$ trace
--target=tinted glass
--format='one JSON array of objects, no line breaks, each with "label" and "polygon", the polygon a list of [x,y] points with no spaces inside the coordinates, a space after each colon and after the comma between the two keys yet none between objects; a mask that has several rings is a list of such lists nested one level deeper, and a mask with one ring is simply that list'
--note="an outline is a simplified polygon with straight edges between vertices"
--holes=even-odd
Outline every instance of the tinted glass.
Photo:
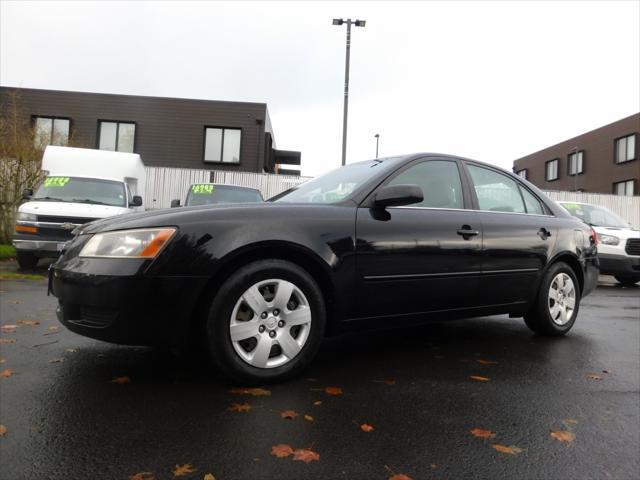
[{"label": "tinted glass", "polygon": [[52,124],[52,119],[48,118],[38,117],[35,122],[35,134],[34,145],[38,148],[43,148],[47,145],[49,145],[51,140]]},{"label": "tinted glass", "polygon": [[221,161],[222,145],[222,129],[212,128],[207,128],[205,132],[205,154],[204,161]]},{"label": "tinted glass", "polygon": [[526,213],[522,198],[517,184],[514,180],[503,174],[484,168],[473,165],[468,166],[478,201],[480,210],[500,212]]},{"label": "tinted glass", "polygon": [[46,178],[35,194],[33,200],[52,201],[58,201],[107,205],[125,207],[126,203],[124,183],[120,182],[85,178],[51,176]]},{"label": "tinted glass", "polygon": [[411,206],[436,208],[445,208],[462,209],[464,206],[461,182],[458,169],[455,162],[447,161],[430,161],[417,164],[407,169],[392,179],[387,185],[394,185],[413,184],[417,185],[422,189],[424,200],[419,203],[411,204]]},{"label": "tinted glass", "polygon": [[573,203],[567,202],[559,204],[563,207],[573,216],[593,226],[614,227],[620,228],[629,227],[630,224],[613,212],[603,207],[587,204]]},{"label": "tinted glass", "polygon": [[116,151],[116,140],[118,124],[114,122],[100,122],[100,128],[99,149],[103,150]]},{"label": "tinted glass", "polygon": [[520,186],[520,188],[525,204],[527,213],[532,214],[544,215],[545,212],[539,200],[524,187]]},{"label": "tinted glass", "polygon": [[250,189],[236,188],[229,186],[220,186],[208,184],[197,184],[191,186],[186,202],[186,206],[226,203],[255,203],[264,201],[259,191]]},{"label": "tinted glass", "polygon": [[224,139],[223,154],[222,161],[230,163],[239,163],[240,151],[241,130],[225,129],[224,134]]},{"label": "tinted glass", "polygon": [[118,143],[117,150],[120,152],[125,152],[132,153],[134,150],[135,128],[135,124],[129,123],[118,123]]},{"label": "tinted glass", "polygon": [[51,140],[51,145],[66,146],[68,142],[69,134],[70,121],[67,119],[53,119],[53,137]]}]

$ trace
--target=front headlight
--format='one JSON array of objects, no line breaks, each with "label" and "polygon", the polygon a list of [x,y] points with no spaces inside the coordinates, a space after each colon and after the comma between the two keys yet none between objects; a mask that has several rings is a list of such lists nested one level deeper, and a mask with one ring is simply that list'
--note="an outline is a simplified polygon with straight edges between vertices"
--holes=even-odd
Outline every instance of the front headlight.
[{"label": "front headlight", "polygon": [[35,214],[19,212],[16,217],[16,221],[21,222],[35,222],[37,221],[37,217]]},{"label": "front headlight", "polygon": [[153,229],[142,229],[118,231],[95,234],[86,244],[82,249],[79,255],[81,257],[133,258],[155,258],[166,245],[176,232],[176,228],[155,228]]},{"label": "front headlight", "polygon": [[620,241],[618,237],[610,235],[598,234],[598,237],[601,244],[608,245],[618,245]]}]

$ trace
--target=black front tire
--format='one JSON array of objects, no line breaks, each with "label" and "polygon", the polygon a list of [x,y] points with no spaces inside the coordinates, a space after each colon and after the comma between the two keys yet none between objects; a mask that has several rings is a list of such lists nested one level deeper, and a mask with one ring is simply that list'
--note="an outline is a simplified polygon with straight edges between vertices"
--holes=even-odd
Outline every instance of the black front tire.
[{"label": "black front tire", "polygon": [[23,252],[17,252],[16,256],[17,262],[20,268],[25,269],[34,269],[37,265],[39,260],[37,256],[31,253]]},{"label": "black front tire", "polygon": [[[581,295],[580,287],[574,271],[570,266],[563,262],[559,262],[550,266],[544,275],[540,284],[537,296],[529,311],[524,316],[525,324],[533,331],[538,334],[546,336],[560,336],[564,335],[571,329],[575,322],[578,315]],[[559,273],[566,273],[571,279],[575,289],[575,305],[573,313],[570,320],[564,325],[557,324],[552,318],[549,308],[549,290],[554,279]]]},{"label": "black front tire", "polygon": [[626,276],[615,276],[615,278],[622,286],[627,287],[636,287],[638,282],[640,282],[640,277]]},{"label": "black front tire", "polygon": [[[298,375],[309,364],[316,354],[324,336],[326,321],[326,312],[325,303],[321,290],[308,272],[294,263],[278,259],[256,261],[239,268],[220,286],[209,309],[206,325],[206,337],[211,356],[221,372],[235,381],[251,385],[282,381]],[[312,318],[309,335],[302,349],[296,356],[283,365],[271,368],[258,368],[244,361],[233,348],[229,328],[231,316],[236,303],[248,288],[260,281],[274,278],[289,281],[301,289],[309,303]]]}]

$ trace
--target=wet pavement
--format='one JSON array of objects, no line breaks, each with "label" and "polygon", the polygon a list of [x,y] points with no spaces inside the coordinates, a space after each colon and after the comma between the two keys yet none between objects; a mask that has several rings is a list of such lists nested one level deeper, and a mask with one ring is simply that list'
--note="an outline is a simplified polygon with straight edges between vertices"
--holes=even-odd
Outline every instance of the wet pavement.
[{"label": "wet pavement", "polygon": [[[0,311],[3,328],[0,354],[0,422],[7,430],[0,438],[0,479],[128,479],[137,473],[150,472],[156,479],[202,479],[209,472],[217,479],[387,479],[398,473],[414,479],[504,478],[541,479],[640,479],[640,288],[628,289],[606,284],[584,300],[577,323],[567,338],[549,339],[533,335],[520,320],[502,316],[434,324],[408,330],[351,335],[328,339],[303,378],[265,388],[271,395],[255,396],[232,393],[233,385],[196,353],[180,359],[158,349],[116,346],[84,338],[65,330],[55,319],[55,298],[45,296],[46,282],[42,280],[0,281]],[[319,459],[306,462],[271,455],[272,447],[281,444],[318,453]],[[331,396],[324,388],[337,386],[343,394]],[[232,404],[249,405],[247,411],[231,411]],[[280,413],[291,409],[299,416],[283,419]],[[174,478],[177,465],[183,471],[194,471]],[[373,431],[363,431],[362,424],[372,425]]]}]

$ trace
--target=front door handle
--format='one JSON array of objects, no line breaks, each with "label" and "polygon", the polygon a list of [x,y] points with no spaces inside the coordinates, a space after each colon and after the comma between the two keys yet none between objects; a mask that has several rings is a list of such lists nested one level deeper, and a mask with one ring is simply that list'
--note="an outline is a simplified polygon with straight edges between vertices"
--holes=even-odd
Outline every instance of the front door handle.
[{"label": "front door handle", "polygon": [[546,229],[547,228],[541,227],[538,232],[538,236],[543,240],[545,240],[547,239],[552,235],[551,232]]},{"label": "front door handle", "polygon": [[473,236],[478,236],[480,232],[476,230],[472,230],[470,226],[468,225],[463,225],[461,229],[457,230],[457,234],[462,236],[464,240],[468,240]]}]

